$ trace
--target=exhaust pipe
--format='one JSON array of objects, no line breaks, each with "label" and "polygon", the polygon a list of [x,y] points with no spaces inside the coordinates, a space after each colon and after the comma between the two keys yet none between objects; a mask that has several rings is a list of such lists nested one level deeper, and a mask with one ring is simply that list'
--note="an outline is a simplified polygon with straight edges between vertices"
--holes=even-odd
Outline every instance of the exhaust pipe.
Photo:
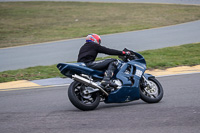
[{"label": "exhaust pipe", "polygon": [[93,88],[97,88],[101,91],[107,96],[109,95],[106,91],[94,82],[91,81],[87,79],[75,74],[76,75],[72,75],[72,78],[75,80],[85,84],[85,85]]}]

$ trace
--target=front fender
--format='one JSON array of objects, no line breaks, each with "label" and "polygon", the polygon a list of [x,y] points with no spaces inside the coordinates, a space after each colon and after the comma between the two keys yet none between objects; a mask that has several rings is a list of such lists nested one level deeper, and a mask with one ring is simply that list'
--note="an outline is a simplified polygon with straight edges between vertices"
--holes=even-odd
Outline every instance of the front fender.
[{"label": "front fender", "polygon": [[156,77],[150,74],[144,73],[144,77],[147,79],[151,78],[155,78]]}]

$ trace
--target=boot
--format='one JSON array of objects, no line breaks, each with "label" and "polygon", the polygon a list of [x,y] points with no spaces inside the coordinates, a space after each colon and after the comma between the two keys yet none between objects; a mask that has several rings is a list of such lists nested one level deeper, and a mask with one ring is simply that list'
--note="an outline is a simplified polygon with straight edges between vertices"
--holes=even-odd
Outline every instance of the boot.
[{"label": "boot", "polygon": [[101,86],[103,86],[105,88],[114,87],[112,88],[117,88],[118,86],[118,85],[114,83],[110,80],[113,75],[113,74],[112,70],[107,70],[105,73],[103,80],[101,82]]},{"label": "boot", "polygon": [[104,74],[104,77],[102,81],[101,82],[101,86],[104,88],[112,88],[110,87],[117,88],[118,86],[118,85],[112,82],[111,79],[118,64],[118,62],[116,61],[112,62],[111,62],[108,67],[108,68]]},{"label": "boot", "polygon": [[105,88],[114,87],[112,88],[117,88],[119,86],[113,82],[109,80],[105,80],[105,79],[101,81],[101,86]]}]

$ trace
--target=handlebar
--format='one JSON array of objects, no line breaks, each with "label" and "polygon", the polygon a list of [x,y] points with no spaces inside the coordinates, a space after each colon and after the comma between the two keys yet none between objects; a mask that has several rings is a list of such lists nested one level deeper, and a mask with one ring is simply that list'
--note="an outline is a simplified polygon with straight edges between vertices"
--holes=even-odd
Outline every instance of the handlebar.
[{"label": "handlebar", "polygon": [[134,51],[130,50],[129,50],[125,48],[123,51],[129,51],[130,53],[130,55],[118,56],[119,58],[126,62],[129,60],[134,60],[139,58],[135,55],[137,55]]}]

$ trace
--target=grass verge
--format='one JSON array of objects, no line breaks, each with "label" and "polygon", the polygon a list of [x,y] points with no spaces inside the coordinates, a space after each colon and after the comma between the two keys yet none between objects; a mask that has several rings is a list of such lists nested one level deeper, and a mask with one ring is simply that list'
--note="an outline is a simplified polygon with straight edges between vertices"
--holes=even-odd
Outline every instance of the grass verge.
[{"label": "grass verge", "polygon": [[35,43],[57,40],[73,38],[86,36],[89,33],[107,34],[127,31],[131,31],[145,29],[163,26],[171,25],[200,19],[200,6],[189,5],[155,4],[147,4],[125,3],[98,3],[76,2],[0,2],[0,48]]},{"label": "grass verge", "polygon": [[[148,69],[152,69],[156,68],[163,69],[170,67],[189,65],[188,66],[196,65],[200,64],[200,43],[196,43],[194,44],[190,44],[172,47],[165,48],[153,50],[150,50],[139,52],[141,54],[145,57],[147,63],[147,67]],[[0,72],[0,83],[4,82],[20,80],[32,80],[49,78],[58,77],[64,77],[60,73],[56,67],[56,65],[51,65],[53,66],[43,66],[31,67],[26,69],[14,70],[10,71]],[[115,56],[109,56],[105,58],[118,58]],[[97,60],[106,59],[104,58],[98,58]]]}]

